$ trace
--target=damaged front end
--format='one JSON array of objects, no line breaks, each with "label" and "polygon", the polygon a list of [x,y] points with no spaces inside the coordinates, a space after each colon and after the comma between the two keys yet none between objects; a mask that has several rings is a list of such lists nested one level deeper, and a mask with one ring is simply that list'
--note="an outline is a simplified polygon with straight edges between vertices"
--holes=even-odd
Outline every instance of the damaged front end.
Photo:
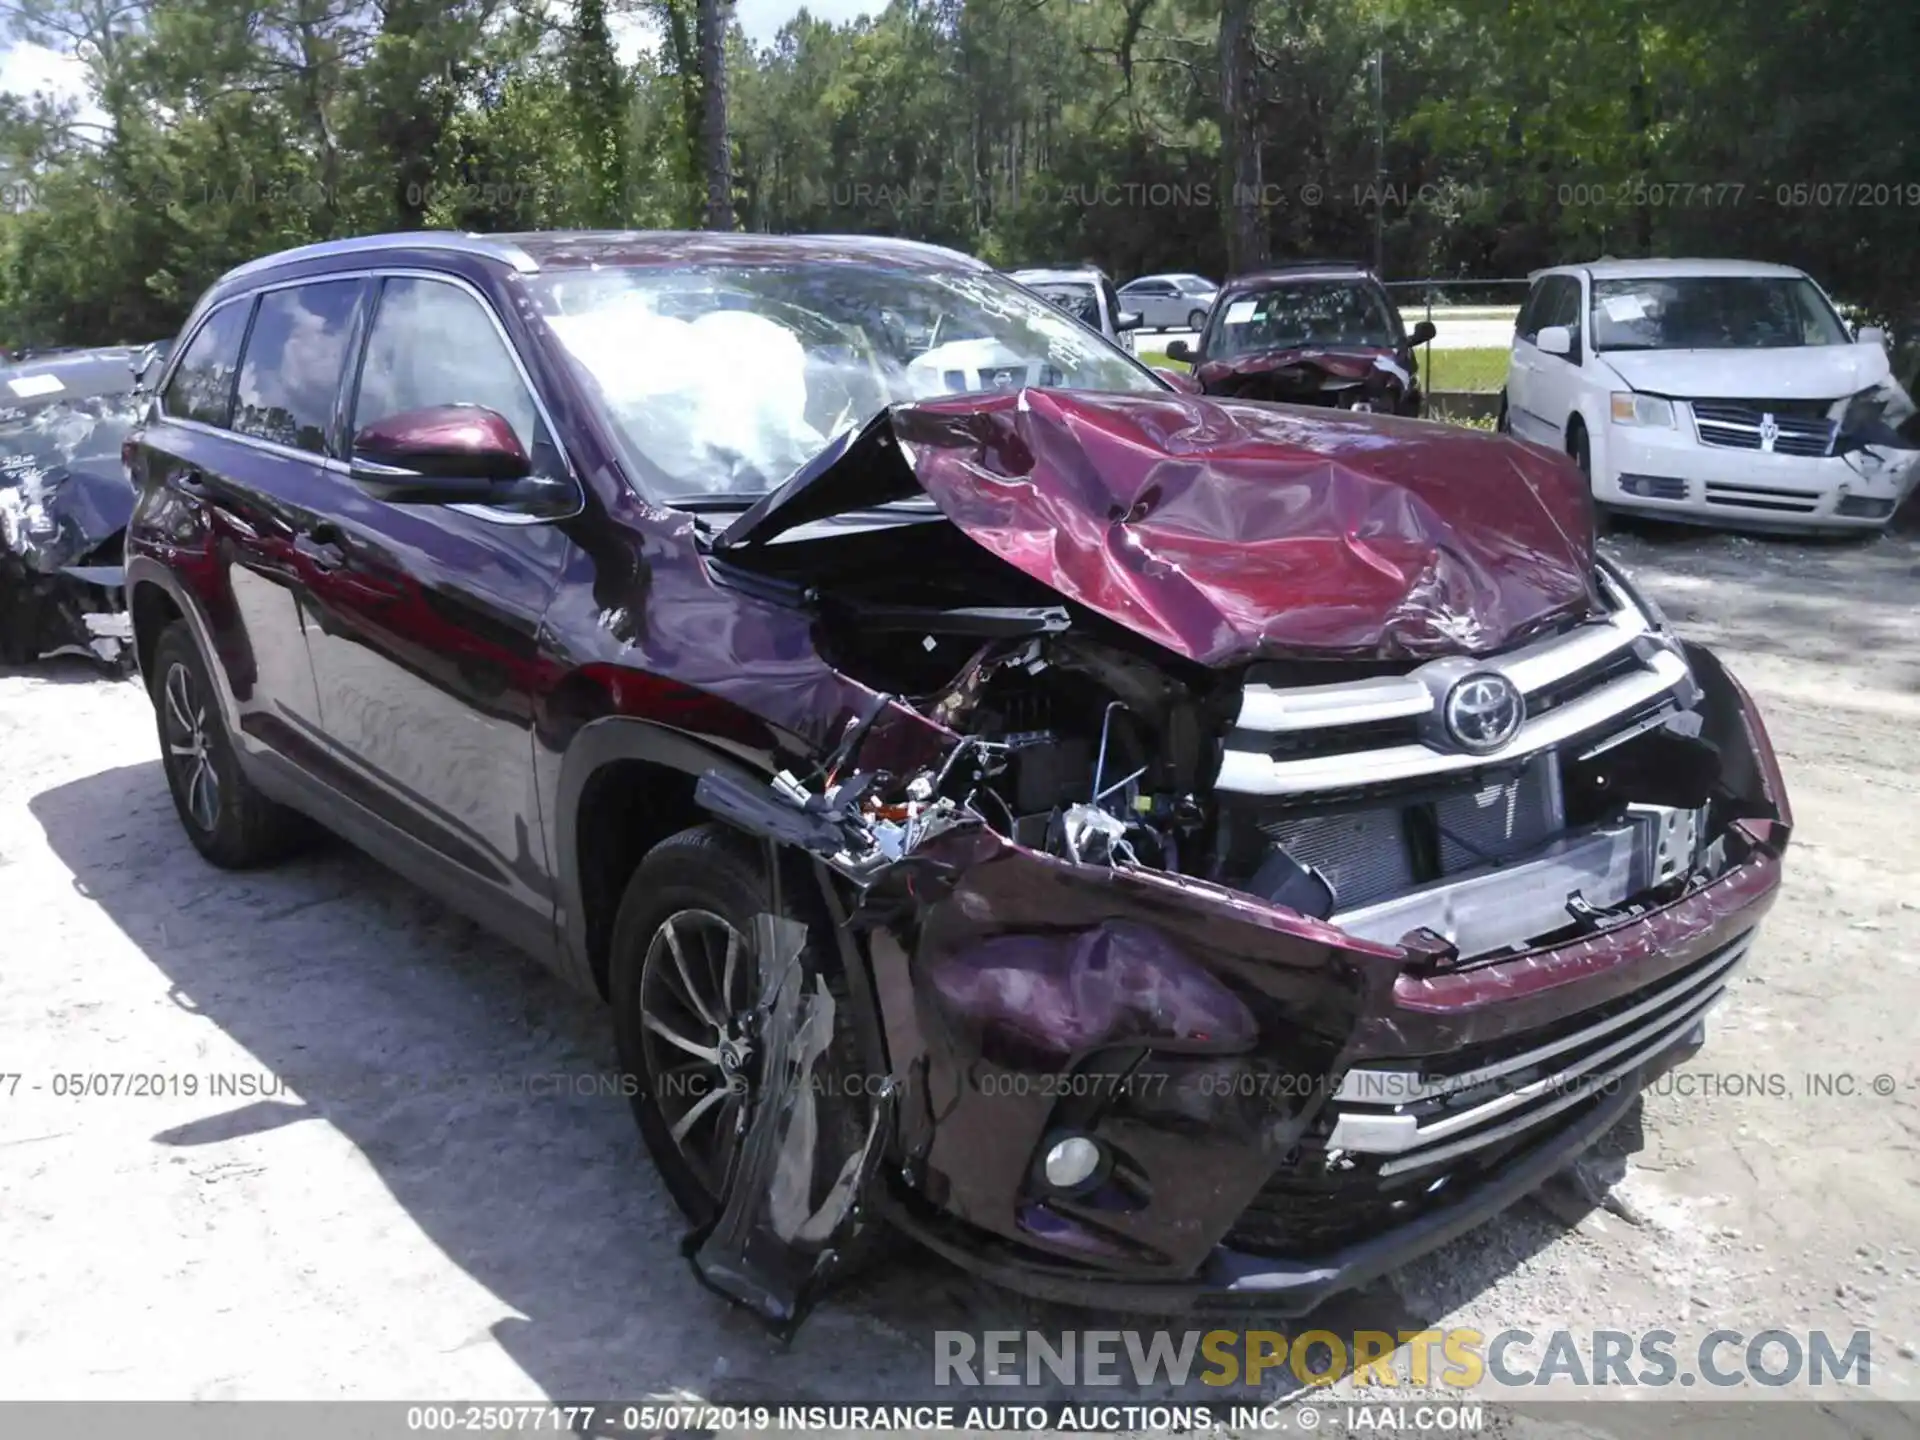
[{"label": "damaged front end", "polygon": [[1205,393],[1226,398],[1313,405],[1390,414],[1419,415],[1421,395],[1413,374],[1393,350],[1373,347],[1327,347],[1313,346],[1254,352],[1205,362],[1194,373]]},{"label": "damaged front end", "polygon": [[[895,768],[868,760],[862,715],[815,770],[760,786],[713,772],[696,789],[705,809],[830,871],[843,949],[873,1016],[885,1106],[831,1214],[786,1198],[812,1240],[769,1245],[770,1218],[703,1247],[703,1274],[729,1292],[791,1319],[861,1205],[978,1272],[1040,1296],[1165,1311],[1243,1302],[1298,1314],[1487,1218],[1562,1166],[1616,1120],[1651,1075],[1696,1044],[1776,887],[1791,820],[1777,766],[1751,702],[1710,653],[1681,642],[1570,518],[1578,479],[1501,440],[1357,443],[1302,430],[1272,413],[1170,399],[1165,410],[1029,391],[1019,397],[893,412],[747,515],[712,547],[715,579],[812,611],[822,652],[951,736],[935,762]],[[766,1162],[738,1203],[770,1216],[778,1167]],[[760,1113],[790,1137],[793,1096],[775,1089]],[[1278,496],[1233,496],[1249,459]]]},{"label": "damaged front end", "polygon": [[148,398],[138,387],[158,357],[158,348],[68,352],[0,371],[0,660],[17,664],[56,654],[75,653],[122,671],[131,664],[131,631],[125,603],[122,547],[134,497],[122,460],[122,444],[139,420]]}]

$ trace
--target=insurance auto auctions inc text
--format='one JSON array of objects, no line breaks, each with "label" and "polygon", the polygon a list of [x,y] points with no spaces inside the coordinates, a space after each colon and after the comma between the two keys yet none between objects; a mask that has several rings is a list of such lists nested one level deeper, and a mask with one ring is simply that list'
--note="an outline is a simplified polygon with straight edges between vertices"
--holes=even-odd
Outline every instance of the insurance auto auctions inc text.
[{"label": "insurance auto auctions inc text", "polygon": [[1294,1385],[1327,1386],[1346,1380],[1355,1388],[1405,1387],[1468,1390],[1484,1387],[1538,1394],[1541,1388],[1640,1387],[1659,1389],[1810,1386],[1867,1390],[1872,1380],[1870,1332],[1769,1329],[1750,1333],[1719,1328],[1685,1338],[1670,1330],[1484,1331],[1460,1327],[1397,1331],[1309,1329],[1293,1335],[1271,1330],[1145,1331],[1135,1330],[935,1332],[933,1380],[940,1387],[1072,1385],[1088,1387],[1209,1386],[1220,1392],[1251,1391],[1290,1379]]}]

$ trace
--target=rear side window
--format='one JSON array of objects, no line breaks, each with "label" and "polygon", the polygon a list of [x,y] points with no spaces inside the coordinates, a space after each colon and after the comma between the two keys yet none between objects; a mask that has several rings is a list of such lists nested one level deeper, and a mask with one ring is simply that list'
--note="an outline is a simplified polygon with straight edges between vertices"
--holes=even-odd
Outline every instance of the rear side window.
[{"label": "rear side window", "polygon": [[357,280],[336,280],[271,291],[261,296],[240,369],[232,428],[238,432],[316,454],[326,454],[354,315],[363,284]]},{"label": "rear side window", "polygon": [[454,404],[480,405],[500,413],[511,425],[540,473],[555,474],[547,461],[534,400],[488,312],[470,293],[450,283],[416,278],[392,278],[385,281],[370,331],[351,422],[354,433],[379,420],[412,410]]},{"label": "rear side window", "polygon": [[251,305],[248,301],[234,301],[213,312],[195,334],[169,382],[161,404],[166,415],[224,428],[228,423],[234,375]]}]

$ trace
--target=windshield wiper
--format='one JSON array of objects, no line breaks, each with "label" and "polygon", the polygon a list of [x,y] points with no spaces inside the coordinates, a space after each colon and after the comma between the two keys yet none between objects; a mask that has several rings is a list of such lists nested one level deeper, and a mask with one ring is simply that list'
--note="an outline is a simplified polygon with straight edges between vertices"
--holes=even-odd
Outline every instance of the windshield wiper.
[{"label": "windshield wiper", "polygon": [[765,498],[768,492],[757,493],[699,496],[682,499],[670,499],[662,503],[670,508],[697,514],[742,512]]}]

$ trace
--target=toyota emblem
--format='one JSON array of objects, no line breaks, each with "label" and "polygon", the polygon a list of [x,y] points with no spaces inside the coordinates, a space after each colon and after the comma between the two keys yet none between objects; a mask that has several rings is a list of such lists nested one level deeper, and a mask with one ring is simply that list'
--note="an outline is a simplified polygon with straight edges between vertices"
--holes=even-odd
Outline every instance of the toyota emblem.
[{"label": "toyota emblem", "polygon": [[1766,452],[1772,452],[1781,432],[1775,415],[1771,413],[1764,413],[1758,429],[1761,449]]},{"label": "toyota emblem", "polygon": [[1526,717],[1524,700],[1516,686],[1502,674],[1483,672],[1466,676],[1452,687],[1445,701],[1444,720],[1447,732],[1459,747],[1473,754],[1485,754],[1498,750],[1512,740]]}]

